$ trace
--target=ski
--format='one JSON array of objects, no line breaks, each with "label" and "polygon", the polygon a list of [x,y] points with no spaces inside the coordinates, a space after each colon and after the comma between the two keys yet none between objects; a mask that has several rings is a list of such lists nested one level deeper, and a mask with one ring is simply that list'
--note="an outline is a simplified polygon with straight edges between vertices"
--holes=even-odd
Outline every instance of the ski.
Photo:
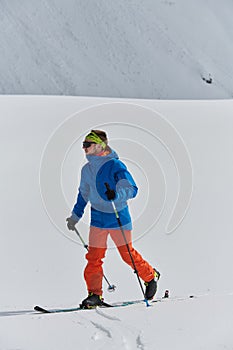
[{"label": "ski", "polygon": [[[72,312],[84,310],[92,310],[98,308],[111,308],[124,307],[137,304],[141,304],[145,303],[145,300],[133,300],[131,301],[116,302],[111,304],[110,304],[103,302],[103,304],[99,306],[93,308],[87,309],[81,308],[83,307],[66,308],[50,309],[44,308],[40,306],[35,306],[34,309],[35,311],[46,314],[49,313],[59,313]],[[193,298],[197,297],[193,295],[188,295],[190,296],[180,297],[163,297],[155,299],[149,302],[151,307],[154,303],[164,302],[181,301],[187,300]]]},{"label": "ski", "polygon": [[47,314],[50,313],[56,313],[71,312],[78,311],[82,309],[80,307],[72,308],[56,309],[47,309],[40,306],[36,306],[35,305],[34,310],[38,312]]},{"label": "ski", "polygon": [[42,313],[51,313],[68,312],[72,312],[80,310],[80,308],[78,307],[74,308],[60,309],[47,309],[40,306],[36,306],[35,305],[34,310],[39,312]]},{"label": "ski", "polygon": [[[114,307],[123,307],[138,304],[142,304],[146,303],[146,307],[147,306],[151,306],[156,303],[165,302],[183,301],[189,299],[197,297],[193,295],[188,295],[190,296],[180,297],[171,297],[171,298],[167,296],[162,297],[151,300],[141,300],[143,299],[128,301],[118,302],[111,304],[113,308]],[[147,305],[148,302],[149,305]]]},{"label": "ski", "polygon": [[[96,308],[96,307],[90,308],[85,309],[79,306],[79,307],[72,308],[68,308],[50,309],[44,308],[38,305],[34,307],[34,310],[41,313],[58,313],[73,312],[83,310],[91,310]],[[113,306],[107,303],[103,302],[103,304],[99,306],[98,307],[103,308],[108,308]]]}]

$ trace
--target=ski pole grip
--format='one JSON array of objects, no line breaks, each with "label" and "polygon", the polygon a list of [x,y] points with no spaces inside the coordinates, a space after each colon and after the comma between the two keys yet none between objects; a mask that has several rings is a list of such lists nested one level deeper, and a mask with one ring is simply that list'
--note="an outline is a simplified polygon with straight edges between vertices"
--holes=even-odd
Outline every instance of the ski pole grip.
[{"label": "ski pole grip", "polygon": [[107,190],[111,190],[111,189],[108,183],[106,181],[105,184]]}]

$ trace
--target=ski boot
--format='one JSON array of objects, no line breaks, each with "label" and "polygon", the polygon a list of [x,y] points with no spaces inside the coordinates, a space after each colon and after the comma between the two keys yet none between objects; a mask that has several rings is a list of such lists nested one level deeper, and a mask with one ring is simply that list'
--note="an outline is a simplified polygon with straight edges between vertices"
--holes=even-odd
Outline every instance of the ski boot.
[{"label": "ski boot", "polygon": [[145,294],[145,298],[148,300],[154,299],[153,298],[156,293],[157,289],[157,283],[160,277],[160,273],[155,268],[154,270],[154,277],[151,281],[147,282],[144,283],[146,287]]},{"label": "ski boot", "polygon": [[103,301],[102,296],[94,294],[95,293],[89,293],[88,297],[84,299],[80,305],[81,308],[85,309],[89,309],[96,308],[98,306],[99,306],[103,305]]}]

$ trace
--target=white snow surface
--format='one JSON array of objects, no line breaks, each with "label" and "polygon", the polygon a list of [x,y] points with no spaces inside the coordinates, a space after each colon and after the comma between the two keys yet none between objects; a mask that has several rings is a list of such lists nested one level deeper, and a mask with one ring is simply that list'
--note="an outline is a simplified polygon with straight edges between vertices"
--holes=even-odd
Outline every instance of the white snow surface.
[{"label": "white snow surface", "polygon": [[[233,23],[232,19],[233,5],[231,0],[218,1],[214,0],[155,0],[104,0],[98,1],[82,0],[27,0],[15,1],[0,0],[0,94],[23,94],[97,96],[132,98],[171,99],[227,99],[233,97]],[[207,84],[210,79],[213,84]]]},{"label": "white snow surface", "polygon": [[[0,274],[1,278],[0,319],[0,350],[62,350],[85,349],[198,350],[233,350],[233,337],[232,332],[233,312],[232,249],[233,165],[232,160],[233,138],[232,100],[198,101],[129,100],[96,98],[27,96],[0,96],[1,183],[0,209],[1,214]],[[70,313],[45,315],[31,313],[35,304],[47,307],[76,307],[86,294],[83,272],[85,264],[85,251],[75,234],[65,229],[65,220],[69,214],[74,202],[80,177],[80,169],[85,160],[81,146],[82,137],[91,126],[105,128],[113,145],[135,176],[139,187],[139,196],[129,203],[133,218],[140,217],[134,226],[134,246],[154,266],[160,270],[161,274],[157,296],[162,297],[167,288],[170,292],[170,299],[147,308],[144,304],[120,308],[88,310]],[[193,192],[189,207],[181,223],[170,234],[166,234],[166,226],[179,188],[176,169],[167,150],[157,137],[151,142],[151,133],[159,132],[153,126],[157,115],[162,116],[182,138],[190,156],[193,172]],[[49,144],[57,135],[61,147],[54,149],[52,165],[59,176],[65,204],[61,219],[64,227],[58,228],[51,215],[46,212],[42,199],[40,174]],[[117,286],[116,292],[108,293],[104,283],[104,297],[106,302],[140,299],[142,295],[135,275],[131,269],[122,262],[116,250],[110,247],[104,263],[104,271],[109,280]],[[56,168],[57,155],[63,149],[65,140],[70,138],[61,169]],[[88,234],[88,216],[84,216],[83,222],[77,225],[86,241]],[[131,108],[138,107],[144,124],[144,129],[138,127],[140,121],[130,115]],[[71,138],[72,130],[64,134],[64,127],[78,119],[75,129],[76,143]],[[149,197],[153,196],[154,206],[144,208],[143,197],[150,186]],[[153,220],[156,213],[158,221],[142,236],[140,221],[146,227],[148,221]],[[166,184],[165,204],[160,216],[157,209],[164,193],[161,189]],[[60,204],[54,191],[53,208],[58,208]],[[159,168],[163,169],[166,182],[160,182]],[[125,109],[125,116],[115,114],[119,108]],[[53,177],[48,177],[48,192],[53,184]],[[147,111],[153,111],[156,117],[148,119]],[[181,300],[190,295],[200,296],[196,298]],[[145,166],[135,166],[140,163],[142,157]],[[103,113],[106,108],[109,124]],[[142,170],[146,171],[146,183]],[[145,155],[150,153],[151,161]],[[153,189],[151,175],[155,184]],[[89,110],[89,119],[85,116]],[[131,118],[131,124],[126,122]],[[149,122],[152,127],[148,130]]]}]

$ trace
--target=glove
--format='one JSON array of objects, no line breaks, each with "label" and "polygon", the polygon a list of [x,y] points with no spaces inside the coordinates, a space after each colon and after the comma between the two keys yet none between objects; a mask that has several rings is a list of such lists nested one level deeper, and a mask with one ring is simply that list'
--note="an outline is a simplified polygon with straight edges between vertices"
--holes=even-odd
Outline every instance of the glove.
[{"label": "glove", "polygon": [[75,226],[79,220],[75,219],[74,218],[72,215],[71,217],[69,217],[65,220],[67,221],[67,225],[68,229],[73,231],[75,230]]},{"label": "glove", "polygon": [[115,190],[113,190],[109,188],[108,188],[106,192],[105,193],[109,201],[110,200],[114,200],[116,196],[116,194]]}]

